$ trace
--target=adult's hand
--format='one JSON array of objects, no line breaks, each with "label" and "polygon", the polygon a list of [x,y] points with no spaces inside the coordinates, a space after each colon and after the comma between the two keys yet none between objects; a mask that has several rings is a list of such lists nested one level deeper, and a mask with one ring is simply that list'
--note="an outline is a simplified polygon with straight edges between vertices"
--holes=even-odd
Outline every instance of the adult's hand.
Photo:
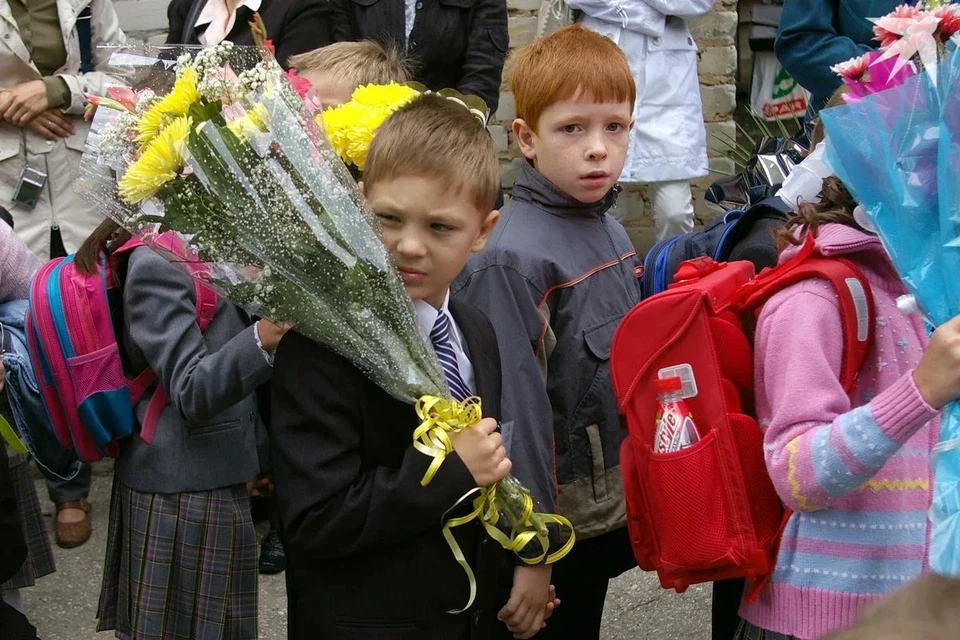
[{"label": "adult's hand", "polygon": [[48,109],[27,122],[28,127],[41,135],[48,140],[54,140],[71,136],[75,131],[73,122],[71,118],[63,113],[58,109]]},{"label": "adult's hand", "polygon": [[0,111],[4,120],[18,126],[25,126],[35,117],[49,108],[46,86],[42,80],[34,80],[19,84],[11,88],[0,91]]}]

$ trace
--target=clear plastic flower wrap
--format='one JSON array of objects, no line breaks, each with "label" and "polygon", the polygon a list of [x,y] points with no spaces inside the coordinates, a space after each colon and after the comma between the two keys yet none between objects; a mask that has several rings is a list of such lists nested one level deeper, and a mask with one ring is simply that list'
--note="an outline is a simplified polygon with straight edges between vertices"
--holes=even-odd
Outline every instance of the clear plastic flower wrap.
[{"label": "clear plastic flower wrap", "polygon": [[[166,257],[253,314],[294,325],[299,332],[343,355],[392,396],[415,405],[422,422],[414,437],[414,447],[435,459],[423,485],[452,450],[448,433],[472,426],[481,418],[479,401],[454,402],[434,352],[419,332],[411,302],[352,175],[316,125],[315,115],[298,95],[268,51],[225,44],[206,49],[162,46],[117,49],[111,60],[129,86],[112,88],[107,98],[98,99],[77,188],[93,204]],[[575,538],[568,522],[558,516],[537,513],[530,492],[511,477],[464,499],[473,501],[473,513],[447,522],[447,538],[474,584],[469,567],[448,530],[479,516],[492,537],[530,563],[555,561],[567,553]]]}]

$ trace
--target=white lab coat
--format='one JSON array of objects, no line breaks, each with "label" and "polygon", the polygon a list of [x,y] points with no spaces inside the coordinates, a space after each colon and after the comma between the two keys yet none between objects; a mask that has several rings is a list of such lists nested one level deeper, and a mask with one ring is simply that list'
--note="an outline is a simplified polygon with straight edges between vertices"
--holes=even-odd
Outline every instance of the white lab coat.
[{"label": "white lab coat", "polygon": [[634,111],[635,126],[631,135],[628,155],[621,181],[644,183],[689,180],[704,176],[708,172],[705,129],[703,120],[697,62],[697,47],[687,27],[686,19],[709,13],[715,0],[568,0],[569,6],[583,12],[582,23],[587,27],[612,39],[626,53],[637,87],[637,100]]}]

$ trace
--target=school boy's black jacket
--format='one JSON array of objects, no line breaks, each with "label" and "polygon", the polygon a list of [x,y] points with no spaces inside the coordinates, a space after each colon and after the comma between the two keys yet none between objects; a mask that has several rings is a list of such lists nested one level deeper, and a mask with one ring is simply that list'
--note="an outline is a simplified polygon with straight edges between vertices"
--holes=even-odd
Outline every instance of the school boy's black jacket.
[{"label": "school boy's black jacket", "polygon": [[[414,408],[389,396],[344,358],[293,331],[283,338],[276,355],[273,388],[272,442],[275,479],[280,510],[297,597],[293,625],[296,637],[323,640],[478,640],[488,638],[499,606],[498,587],[513,569],[507,554],[474,523],[453,530],[478,579],[477,604],[465,614],[451,615],[445,611],[462,607],[468,599],[468,582],[442,535],[441,518],[475,483],[457,454],[448,456],[427,488],[419,485],[431,459],[412,448],[412,435],[418,423]],[[486,317],[469,304],[451,302],[450,310],[465,339],[486,417],[500,418],[501,363],[493,329]]]},{"label": "school boy's black jacket", "polygon": [[413,79],[433,90],[453,88],[464,94],[475,95],[483,99],[492,112],[497,110],[504,60],[509,42],[506,0],[419,0],[416,4],[416,19],[408,39],[405,32],[405,0],[330,0],[334,16],[333,36],[336,41],[375,40],[386,46],[396,47],[413,62]]}]

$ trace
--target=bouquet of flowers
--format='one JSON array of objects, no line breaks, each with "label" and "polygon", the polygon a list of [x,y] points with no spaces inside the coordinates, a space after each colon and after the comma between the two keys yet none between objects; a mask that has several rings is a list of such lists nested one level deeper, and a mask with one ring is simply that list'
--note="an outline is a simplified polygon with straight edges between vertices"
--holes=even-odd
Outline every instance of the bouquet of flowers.
[{"label": "bouquet of flowers", "polygon": [[[848,62],[836,68],[851,89],[846,97],[848,104],[825,111],[822,116],[829,142],[826,160],[855,197],[867,219],[862,223],[875,228],[914,300],[905,300],[906,308],[915,300],[931,325],[941,325],[960,311],[960,193],[957,188],[960,136],[958,81],[960,77],[960,55],[955,44],[960,27],[960,7],[950,2],[922,2],[914,6],[899,6],[892,14],[873,20],[881,54]],[[940,444],[936,447],[933,522],[930,562],[931,570],[960,575],[960,405],[953,403],[946,408],[941,421]]]},{"label": "bouquet of flowers", "polygon": [[[423,422],[414,435],[414,447],[435,459],[422,483],[427,484],[452,447],[448,434],[475,425],[481,417],[480,401],[453,402],[435,354],[419,334],[411,302],[388,253],[376,234],[377,227],[349,170],[316,125],[315,117],[266,47],[244,48],[225,43],[211,48],[149,47],[118,49],[112,60],[130,86],[114,88],[106,99],[90,99],[96,108],[77,189],[118,223],[151,245],[154,249],[253,314],[295,325],[299,332],[338,351],[393,396],[415,405]],[[472,573],[448,529],[479,517],[490,535],[530,563],[559,560],[575,541],[570,525],[558,516],[536,513],[531,493],[510,476],[495,486],[475,490],[473,514],[447,522],[445,534],[474,586]],[[368,137],[347,135],[339,144],[361,168],[374,125]],[[551,552],[551,535],[570,529],[562,549]],[[356,114],[352,125],[363,129]]]}]

